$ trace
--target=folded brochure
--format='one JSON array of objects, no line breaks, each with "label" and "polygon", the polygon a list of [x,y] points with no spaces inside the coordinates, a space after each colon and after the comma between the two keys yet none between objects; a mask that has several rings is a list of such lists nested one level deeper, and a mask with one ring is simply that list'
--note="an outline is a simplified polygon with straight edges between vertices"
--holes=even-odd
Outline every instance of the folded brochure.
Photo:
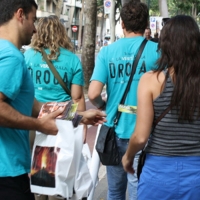
[{"label": "folded brochure", "polygon": [[82,116],[81,116],[76,113],[78,105],[77,103],[75,104],[74,105],[72,101],[68,101],[64,102],[48,102],[44,104],[43,105],[38,116],[38,118],[41,118],[50,113],[55,111],[60,108],[62,108],[64,109],[62,113],[55,118],[60,119],[68,120],[73,122],[74,127],[77,127],[80,122],[82,118]]}]

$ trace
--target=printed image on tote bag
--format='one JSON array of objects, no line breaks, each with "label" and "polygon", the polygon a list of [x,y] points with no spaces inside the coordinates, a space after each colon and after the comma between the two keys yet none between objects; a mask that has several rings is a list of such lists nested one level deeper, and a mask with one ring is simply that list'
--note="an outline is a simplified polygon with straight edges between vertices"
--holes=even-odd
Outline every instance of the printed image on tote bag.
[{"label": "printed image on tote bag", "polygon": [[35,148],[33,161],[31,172],[31,184],[34,185],[49,187],[55,188],[55,169],[58,155],[60,151],[60,148],[56,147],[46,147],[36,146]]}]

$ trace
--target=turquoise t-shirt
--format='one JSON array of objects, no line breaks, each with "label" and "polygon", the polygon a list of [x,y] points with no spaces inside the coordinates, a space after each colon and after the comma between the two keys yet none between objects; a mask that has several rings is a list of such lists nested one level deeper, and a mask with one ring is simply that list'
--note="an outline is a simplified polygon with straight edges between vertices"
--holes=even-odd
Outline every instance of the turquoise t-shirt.
[{"label": "turquoise t-shirt", "polygon": [[[127,85],[130,75],[132,67],[133,60],[136,56],[140,45],[144,39],[141,35],[137,37],[127,38],[123,38],[118,40],[112,44],[105,47],[100,51],[97,57],[91,81],[94,80],[101,82],[106,85],[107,97],[107,103],[106,107],[107,121],[105,124],[112,127],[114,120],[118,107],[123,95]],[[141,77],[145,72],[149,71],[155,67],[155,63],[159,57],[159,53],[157,51],[157,43],[152,42],[148,41],[142,54],[138,64],[136,70],[131,87],[128,94],[126,98],[125,105],[133,106],[137,106],[137,91],[138,83]],[[136,114],[122,113],[116,129],[116,133],[119,138],[129,139],[133,132],[135,127],[136,121]]]},{"label": "turquoise t-shirt", "polygon": [[[68,95],[66,93],[56,79],[46,63],[43,59],[41,53],[36,51],[33,49],[29,49],[24,53],[27,66],[29,70],[33,80],[35,89],[35,96],[38,101],[43,102],[49,102],[54,101],[63,102],[72,98]],[[83,86],[84,84],[83,72],[81,63],[79,59],[76,55],[64,48],[60,48],[60,54],[57,60],[55,60],[52,62],[54,66],[62,78],[69,90],[72,84]],[[46,53],[49,54],[49,50],[45,49]]]},{"label": "turquoise t-shirt", "polygon": [[[0,39],[0,92],[4,94],[7,97],[6,102],[12,107],[21,113],[27,116],[31,116],[34,98],[34,89],[32,80],[26,66],[23,54],[11,43],[9,41]],[[16,176],[30,172],[30,162],[31,164],[29,141],[29,133],[27,130],[23,130],[8,128],[0,126],[0,173],[0,177],[12,176]]]}]

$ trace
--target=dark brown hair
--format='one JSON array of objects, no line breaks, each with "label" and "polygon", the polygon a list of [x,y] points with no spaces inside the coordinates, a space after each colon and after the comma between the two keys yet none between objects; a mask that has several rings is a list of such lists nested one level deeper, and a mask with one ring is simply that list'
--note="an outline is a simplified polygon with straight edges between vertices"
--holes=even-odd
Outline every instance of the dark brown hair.
[{"label": "dark brown hair", "polygon": [[133,32],[136,33],[141,33],[143,34],[145,30],[148,25],[148,21],[149,15],[148,9],[146,5],[146,4],[139,2],[131,0],[122,7],[120,14],[125,27],[127,31]]},{"label": "dark brown hair", "polygon": [[31,11],[34,6],[37,10],[38,7],[34,0],[0,0],[0,25],[2,25],[10,20],[11,20],[14,15],[15,12],[20,8],[22,8],[26,16]]},{"label": "dark brown hair", "polygon": [[159,49],[161,53],[161,57],[158,61],[158,71],[160,72],[167,68],[173,68],[174,72],[173,78],[174,84],[174,89],[171,100],[171,105],[177,109],[179,114],[179,119],[191,121],[193,120],[194,112],[197,111],[199,117],[200,115],[200,34],[198,25],[192,17],[184,15],[178,15],[168,20],[161,32],[160,38]]}]

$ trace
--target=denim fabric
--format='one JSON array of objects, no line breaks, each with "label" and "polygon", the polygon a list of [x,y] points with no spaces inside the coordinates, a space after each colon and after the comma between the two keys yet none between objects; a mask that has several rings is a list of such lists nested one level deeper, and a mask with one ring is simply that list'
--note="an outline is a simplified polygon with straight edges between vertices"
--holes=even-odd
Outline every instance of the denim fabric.
[{"label": "denim fabric", "polygon": [[[107,166],[107,171],[108,189],[107,200],[124,200],[126,199],[126,195],[127,183],[128,185],[129,200],[136,200],[137,198],[137,186],[138,182],[136,173],[132,174],[127,174],[124,170],[122,165],[121,163],[117,166]],[[122,156],[123,156],[127,148],[129,140],[127,139],[121,139],[117,137],[116,137],[118,148]],[[135,156],[134,165],[135,172],[137,169],[137,165],[138,161],[139,153]]]},{"label": "denim fabric", "polygon": [[144,167],[143,167],[138,186],[138,200],[181,200],[196,200],[200,199],[200,156],[186,156],[182,157],[176,156],[155,156],[147,154]]}]

